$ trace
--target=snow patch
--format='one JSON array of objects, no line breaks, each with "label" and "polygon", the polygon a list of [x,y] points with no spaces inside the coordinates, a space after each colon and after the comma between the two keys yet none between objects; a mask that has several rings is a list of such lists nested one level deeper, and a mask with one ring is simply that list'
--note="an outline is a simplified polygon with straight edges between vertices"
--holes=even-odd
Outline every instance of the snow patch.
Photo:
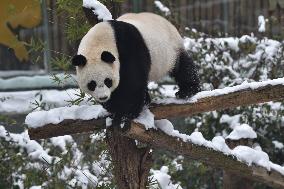
[{"label": "snow patch", "polygon": [[[235,156],[238,160],[243,162],[250,166],[250,165],[255,164],[263,167],[270,171],[272,169],[279,172],[284,175],[284,167],[272,163],[269,159],[268,155],[260,149],[255,149],[245,146],[238,146],[232,150],[227,146],[223,137],[219,136],[213,137],[212,141],[206,140],[200,132],[194,132],[189,136],[185,134],[179,133],[179,131],[175,130],[173,126],[170,121],[164,119],[162,120],[156,120],[155,123],[156,127],[163,131],[165,133],[170,136],[176,137],[181,140],[185,142],[190,142],[195,145],[207,147],[223,153],[226,155],[231,155]],[[256,138],[256,134],[249,125],[245,125],[237,126],[235,129],[228,137],[236,138],[240,138],[247,137]]]},{"label": "snow patch", "polygon": [[[248,164],[250,167],[253,163],[264,167],[270,171],[271,168],[269,163],[270,163],[268,155],[265,152],[253,149],[247,146],[236,146],[231,152],[231,154],[237,157],[237,159]],[[283,167],[282,169],[284,169]]]},{"label": "snow patch", "polygon": [[217,96],[219,96],[243,90],[250,89],[254,90],[255,89],[271,85],[271,86],[278,85],[284,85],[284,78],[277,78],[279,79],[267,80],[268,81],[255,82],[247,83],[249,82],[245,81],[240,85],[238,85],[231,87],[226,87],[222,89],[217,89],[210,91],[203,91],[198,93],[194,96],[186,100],[173,98],[161,99],[157,99],[153,101],[153,103],[158,104],[174,104],[172,103],[179,104],[192,103],[196,102],[200,99],[208,97]]},{"label": "snow patch", "polygon": [[[17,113],[26,114],[32,111],[35,107],[36,106],[32,103],[38,102],[45,106],[42,108],[48,109],[60,107],[69,105],[70,103],[67,101],[73,100],[78,98],[79,89],[68,89],[63,91],[57,90],[35,90],[31,91],[11,92],[0,92],[0,112],[3,113],[7,114],[12,114]],[[91,103],[87,101],[88,95],[87,95],[85,99],[80,103],[80,105],[87,104],[91,104]]]},{"label": "snow patch", "polygon": [[258,28],[259,26],[258,30],[261,34],[262,33],[266,31],[265,26],[265,19],[263,15],[260,15],[258,18]]},{"label": "snow patch", "polygon": [[106,6],[99,2],[100,1],[94,0],[83,0],[83,7],[87,8],[92,9],[93,13],[98,16],[98,19],[101,20],[105,21],[112,20],[112,16],[110,12],[106,7]]},{"label": "snow patch", "polygon": [[257,135],[253,129],[253,128],[246,124],[244,124],[236,126],[232,132],[225,138],[228,139],[235,140],[244,139],[253,139],[257,138]]},{"label": "snow patch", "polygon": [[53,159],[53,157],[49,155],[48,154],[42,147],[39,143],[34,140],[30,140],[27,129],[25,132],[18,134],[12,133],[8,133],[4,127],[0,125],[0,137],[2,138],[8,142],[14,142],[14,144],[26,150],[27,153],[30,158],[35,160],[39,160],[43,162],[45,162],[45,160],[49,163],[51,164]]},{"label": "snow patch", "polygon": [[231,129],[234,129],[236,125],[239,125],[241,115],[240,114],[238,115],[230,116],[226,114],[223,114],[220,119],[220,123],[227,123]]},{"label": "snow patch", "polygon": [[155,6],[162,12],[166,15],[164,16],[167,16],[171,14],[170,10],[169,9],[169,8],[164,5],[159,1],[154,1]]},{"label": "snow patch", "polygon": [[153,186],[154,188],[158,187],[162,189],[182,189],[180,185],[178,184],[173,184],[171,180],[171,176],[168,174],[169,170],[170,169],[166,166],[162,166],[160,170],[153,170],[153,169],[150,171],[153,175],[149,178],[154,181],[156,180],[159,184],[159,186]]},{"label": "snow patch", "polygon": [[57,124],[61,122],[66,119],[70,119],[75,120],[77,119],[86,120],[96,119],[100,117],[107,116],[108,112],[100,105],[91,105],[93,106],[84,105],[80,106],[74,105],[70,107],[63,107],[52,109],[48,111],[41,111],[33,112],[27,115],[25,122],[28,126],[30,128],[35,128],[43,126],[49,124]]},{"label": "snow patch", "polygon": [[[39,75],[37,76],[20,76],[7,79],[4,79],[0,78],[0,90],[6,91],[11,90],[23,90],[41,88],[59,88],[58,84],[53,81],[51,76],[49,75]],[[74,75],[70,75],[70,77],[66,77],[68,76],[64,74],[56,74],[55,76],[61,80],[59,81],[63,81],[63,84],[59,86],[61,87],[68,86],[77,87],[77,84]]]},{"label": "snow patch", "polygon": [[70,143],[74,142],[73,138],[69,135],[65,135],[65,136],[54,137],[50,138],[50,140],[54,147],[55,146],[56,146],[60,148],[63,152],[64,153],[68,152],[67,151],[66,146],[69,142]]},{"label": "snow patch", "polygon": [[275,140],[271,142],[274,144],[275,148],[279,149],[283,149],[284,148],[284,144],[278,141]]},{"label": "snow patch", "polygon": [[143,125],[144,125],[146,130],[154,128],[154,129],[156,128],[154,122],[154,115],[151,113],[149,109],[145,107],[138,117],[132,121],[135,121],[133,122],[139,123]]}]

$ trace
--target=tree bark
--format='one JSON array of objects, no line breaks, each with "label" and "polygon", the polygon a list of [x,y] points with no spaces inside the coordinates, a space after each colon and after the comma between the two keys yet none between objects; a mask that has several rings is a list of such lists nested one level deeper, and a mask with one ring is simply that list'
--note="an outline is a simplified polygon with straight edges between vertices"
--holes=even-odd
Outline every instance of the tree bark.
[{"label": "tree bark", "polygon": [[251,180],[248,179],[243,177],[239,177],[238,175],[232,174],[228,172],[224,171],[223,174],[223,189],[253,189],[253,185],[251,181]]},{"label": "tree bark", "polygon": [[[230,171],[223,170],[223,189],[241,189],[239,188],[246,189],[253,189],[253,184],[252,180],[230,172]],[[243,138],[242,139],[236,140],[226,139],[226,143],[230,149],[234,149],[236,147],[240,145],[252,147],[253,143],[253,139]]]},{"label": "tree bark", "polygon": [[[225,170],[229,173],[236,175],[240,177],[245,178],[266,184],[274,188],[284,188],[284,175],[277,171],[272,169],[269,171],[265,168],[260,166],[254,165],[249,166],[245,163],[238,161],[235,156],[227,155],[204,146],[195,145],[189,141],[185,142],[180,139],[168,135],[158,130],[145,130],[145,127],[133,122],[130,128],[124,135],[130,138],[136,139],[144,143],[150,144],[152,148],[165,149],[173,152],[177,154],[186,156],[187,157],[198,161],[210,166]],[[243,188],[242,185],[238,188]],[[240,184],[244,184],[241,181]]]},{"label": "tree bark", "polygon": [[[165,119],[177,117],[182,117],[189,116],[200,113],[211,111],[215,111],[232,108],[235,108],[239,106],[246,106],[261,103],[272,101],[278,101],[284,99],[284,85],[281,84],[277,85],[268,85],[270,84],[264,86],[252,89],[253,88],[246,88],[238,90],[224,94],[216,96],[212,96],[204,97],[199,99],[195,102],[190,102],[182,104],[150,104],[150,110],[155,116],[155,120],[161,119]],[[226,88],[232,90],[234,87]],[[216,93],[218,93],[218,89],[215,89]]]},{"label": "tree bark", "polygon": [[141,148],[137,148],[135,140],[129,138],[122,135],[122,132],[119,126],[112,126],[112,128],[107,130],[106,140],[108,145],[114,168],[113,172],[117,186],[117,188],[122,189],[145,189],[148,183],[148,176],[152,163],[153,163],[151,150],[149,146]]}]

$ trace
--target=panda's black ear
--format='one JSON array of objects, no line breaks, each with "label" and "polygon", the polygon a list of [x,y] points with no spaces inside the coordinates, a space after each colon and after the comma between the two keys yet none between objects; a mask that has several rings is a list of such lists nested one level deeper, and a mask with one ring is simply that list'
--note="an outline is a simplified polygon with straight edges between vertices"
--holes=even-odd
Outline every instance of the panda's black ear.
[{"label": "panda's black ear", "polygon": [[75,55],[72,59],[72,65],[75,66],[81,66],[79,67],[84,66],[85,66],[87,62],[87,60],[85,56],[81,55]]},{"label": "panda's black ear", "polygon": [[113,63],[116,59],[111,53],[107,51],[103,51],[101,55],[101,60],[107,63]]}]

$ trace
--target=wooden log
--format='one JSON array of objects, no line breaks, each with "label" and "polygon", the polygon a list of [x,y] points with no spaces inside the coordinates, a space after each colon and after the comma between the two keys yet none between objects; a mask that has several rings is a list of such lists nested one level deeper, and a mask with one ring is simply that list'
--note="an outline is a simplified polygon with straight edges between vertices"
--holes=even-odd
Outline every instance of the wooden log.
[{"label": "wooden log", "polygon": [[196,114],[210,111],[227,109],[231,108],[235,108],[239,106],[246,106],[261,103],[272,101],[277,101],[284,99],[284,85],[268,85],[266,86],[260,87],[256,89],[252,89],[248,88],[234,92],[218,96],[207,97],[199,99],[195,102],[182,104],[173,104],[159,105],[153,104],[150,108],[151,112],[155,115],[155,119],[160,119],[178,117],[190,116]]},{"label": "wooden log", "polygon": [[143,189],[147,188],[148,182],[148,178],[150,169],[153,163],[151,150],[149,146],[146,146],[142,148],[138,148],[136,144],[135,140],[122,135],[119,125],[115,125],[111,128],[107,129],[106,137],[106,141],[108,145],[108,150],[109,150],[114,168],[113,172],[115,181],[118,189]]},{"label": "wooden log", "polygon": [[[159,119],[176,117],[180,117],[191,116],[195,114],[211,111],[218,110],[233,108],[240,106],[244,106],[267,102],[272,101],[279,101],[284,99],[284,85],[278,84],[280,85],[268,85],[255,89],[251,89],[249,88],[237,91],[222,95],[216,96],[207,97],[198,99],[196,102],[191,102],[183,104],[168,104],[162,105],[152,104],[150,107],[151,112],[155,115],[155,119]],[[80,120],[66,120],[56,125],[52,124],[47,125],[39,128],[29,129],[29,134],[31,139],[41,139],[70,134],[73,134],[85,132],[91,132],[98,129],[105,127],[105,122],[103,118],[97,120],[90,120],[86,121]]]},{"label": "wooden log", "polygon": [[145,127],[141,125],[133,122],[130,128],[124,135],[130,138],[136,139],[140,141],[149,145],[154,148],[164,149],[187,157],[217,168],[225,170],[229,172],[238,176],[263,183],[275,188],[284,188],[284,176],[278,172],[274,170],[269,171],[262,167],[254,165],[250,166],[242,162],[238,161],[235,157],[226,155],[222,153],[206,147],[193,144],[189,142],[184,142],[180,139],[167,135],[161,131],[157,130],[145,130]]},{"label": "wooden log", "polygon": [[105,118],[100,118],[102,119],[82,120],[65,120],[63,121],[59,124],[48,124],[42,127],[36,128],[29,128],[28,132],[29,134],[30,139],[34,140],[39,139],[45,139],[53,137],[66,135],[82,133],[88,133],[93,132],[96,130],[100,130],[106,128],[106,122]]},{"label": "wooden log", "polygon": [[[227,170],[223,170],[223,189],[240,189],[238,188],[247,189],[253,189],[253,181],[248,178],[238,175],[234,174]],[[230,149],[234,149],[236,147],[241,145],[244,146],[252,147],[254,139],[248,138],[240,138],[242,139],[234,140],[230,139],[226,139],[226,143]]]}]

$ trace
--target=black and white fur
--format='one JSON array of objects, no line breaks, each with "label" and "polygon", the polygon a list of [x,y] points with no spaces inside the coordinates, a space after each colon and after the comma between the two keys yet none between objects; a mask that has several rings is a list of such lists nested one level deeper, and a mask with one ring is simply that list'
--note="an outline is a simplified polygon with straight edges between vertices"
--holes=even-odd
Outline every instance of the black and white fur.
[{"label": "black and white fur", "polygon": [[195,66],[184,48],[182,38],[174,26],[165,19],[157,15],[150,13],[142,13],[136,14],[130,13],[122,16],[115,20],[104,22],[97,24],[83,37],[78,50],[78,55],[74,56],[72,61],[73,65],[77,66],[77,78],[80,88],[85,92],[91,95],[118,119],[127,118],[134,118],[138,116],[144,105],[150,103],[150,99],[147,87],[148,81],[157,81],[169,73],[176,81],[180,89],[176,94],[178,98],[186,98],[192,96],[200,90],[199,85],[199,80]]}]

